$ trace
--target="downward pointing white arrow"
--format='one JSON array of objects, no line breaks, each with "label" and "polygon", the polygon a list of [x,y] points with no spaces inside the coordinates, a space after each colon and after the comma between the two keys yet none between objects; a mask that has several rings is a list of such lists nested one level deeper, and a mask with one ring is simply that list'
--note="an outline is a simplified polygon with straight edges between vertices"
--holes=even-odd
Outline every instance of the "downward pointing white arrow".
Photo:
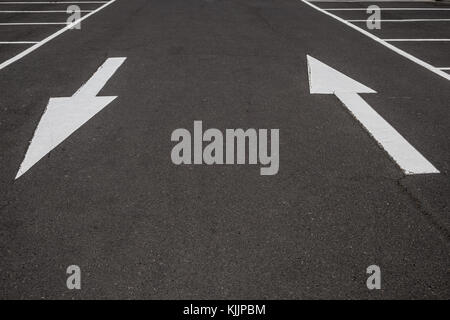
[{"label": "downward pointing white arrow", "polygon": [[407,174],[439,173],[439,171],[424,157],[368,104],[357,93],[376,93],[375,91],[354,80],[334,69],[314,58],[307,55],[309,75],[310,93],[315,94],[335,94],[343,104],[397,163],[402,170]]},{"label": "downward pointing white arrow", "polygon": [[38,125],[24,159],[15,178],[16,180],[31,168],[35,164],[101,110],[114,100],[117,96],[98,97],[96,96],[104,86],[126,59],[127,58],[109,58],[105,62],[94,74],[72,97],[58,98],[50,98],[48,105]]}]

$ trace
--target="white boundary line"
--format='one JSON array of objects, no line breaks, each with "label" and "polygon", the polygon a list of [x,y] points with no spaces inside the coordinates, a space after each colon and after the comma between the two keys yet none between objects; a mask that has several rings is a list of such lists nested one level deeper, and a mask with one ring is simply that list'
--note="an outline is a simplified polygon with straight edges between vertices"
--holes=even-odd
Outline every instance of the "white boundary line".
[{"label": "white boundary line", "polygon": [[[450,19],[377,19],[375,20],[371,20],[371,22],[375,22],[373,21],[380,22],[443,22],[450,21]],[[347,20],[345,21],[352,22],[365,22],[368,20],[366,19],[356,19],[354,20]]]},{"label": "white boundary line", "polygon": [[[67,10],[26,10],[0,10],[0,13],[67,13]],[[89,12],[93,12],[93,10],[81,10],[77,12],[81,12],[84,13]]]},{"label": "white boundary line", "polygon": [[33,2],[0,2],[0,5],[6,5],[25,4],[85,4],[83,3],[90,4],[103,4],[109,2],[107,1],[35,1]]},{"label": "white boundary line", "polygon": [[39,42],[37,41],[0,41],[0,45],[11,44],[35,44]]},{"label": "white boundary line", "polygon": [[111,0],[88,14],[73,22],[51,35],[15,56],[0,64],[0,71],[15,62],[21,59],[42,46],[55,38],[78,24],[88,18],[92,15],[100,11],[113,3],[117,0]]},{"label": "white boundary line", "polygon": [[376,36],[361,28],[333,14],[324,10],[317,6],[305,0],[299,0],[320,12],[333,18],[343,23],[353,29],[359,32],[375,41],[393,51],[402,56],[419,65],[440,76],[446,79],[446,80],[450,80],[450,74],[443,71],[422,60],[421,60],[410,54],[398,48]]},{"label": "white boundary line", "polygon": [[[379,10],[384,11],[446,11],[450,10],[450,8],[429,8],[423,7],[425,8],[379,8]],[[323,10],[330,11],[365,11],[368,9],[366,8],[327,8]]]},{"label": "white boundary line", "polygon": [[440,67],[437,69],[444,70],[450,70],[450,67]]},{"label": "white boundary line", "polygon": [[431,0],[382,0],[310,0],[310,2],[314,2],[331,3],[329,2],[338,3],[361,3],[386,2],[391,2],[410,3],[433,3],[433,1]]},{"label": "white boundary line", "polygon": [[65,25],[68,23],[66,22],[23,22],[19,22],[17,23],[0,23],[0,26],[12,26],[29,25]]},{"label": "white boundary line", "polygon": [[388,42],[446,42],[450,41],[450,39],[381,39]]}]

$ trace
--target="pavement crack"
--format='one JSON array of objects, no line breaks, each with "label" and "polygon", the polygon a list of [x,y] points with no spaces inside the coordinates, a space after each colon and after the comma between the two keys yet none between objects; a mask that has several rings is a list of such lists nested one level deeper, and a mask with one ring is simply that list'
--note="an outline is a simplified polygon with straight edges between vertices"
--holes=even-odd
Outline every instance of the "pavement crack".
[{"label": "pavement crack", "polygon": [[261,21],[263,25],[264,25],[274,33],[275,35],[280,36],[285,40],[290,41],[292,41],[292,39],[284,33],[279,30],[265,17],[264,16],[261,11],[261,8],[249,7],[248,6],[248,11],[251,13]]},{"label": "pavement crack", "polygon": [[419,210],[426,221],[434,228],[438,231],[439,235],[443,238],[445,245],[450,246],[450,230],[447,229],[432,212],[432,209],[428,208],[426,204],[416,195],[412,192],[409,189],[404,183],[406,176],[402,176],[404,177],[394,180],[397,184],[402,190],[411,200],[415,207]]}]

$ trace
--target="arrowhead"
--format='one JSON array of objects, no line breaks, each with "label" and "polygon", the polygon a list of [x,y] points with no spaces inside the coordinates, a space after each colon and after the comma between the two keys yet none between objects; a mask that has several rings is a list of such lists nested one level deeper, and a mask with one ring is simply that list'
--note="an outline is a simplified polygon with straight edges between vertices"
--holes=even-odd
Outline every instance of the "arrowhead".
[{"label": "arrowhead", "polygon": [[311,94],[323,94],[346,93],[375,93],[377,92],[358,82],[318,60],[308,55],[307,56],[310,91]]},{"label": "arrowhead", "polygon": [[35,164],[96,114],[113,101],[117,97],[92,97],[85,99],[78,97],[71,97],[69,98],[51,98],[34,134],[33,138],[18,172],[15,178],[16,180],[27,171]]}]

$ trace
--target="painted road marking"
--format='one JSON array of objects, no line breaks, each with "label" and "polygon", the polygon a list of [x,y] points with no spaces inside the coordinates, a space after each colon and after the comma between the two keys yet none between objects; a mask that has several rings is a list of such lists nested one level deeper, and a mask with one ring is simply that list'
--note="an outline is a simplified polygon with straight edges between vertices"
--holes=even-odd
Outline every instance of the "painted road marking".
[{"label": "painted road marking", "polygon": [[[450,10],[450,8],[429,8],[423,7],[425,8],[380,8],[376,10],[387,11],[445,11]],[[327,8],[323,10],[330,11],[367,11],[367,8]]]},{"label": "painted road marking", "polygon": [[17,23],[0,23],[0,26],[11,26],[28,25],[64,25],[68,23],[66,22],[26,22],[22,23],[21,22]]},{"label": "painted road marking", "polygon": [[35,1],[31,2],[0,2],[0,5],[5,5],[28,4],[101,4],[109,2],[107,1]]},{"label": "painted road marking", "polygon": [[361,93],[376,93],[375,91],[356,81],[316,59],[308,55],[307,57],[308,65],[308,71],[311,94],[334,94],[384,149],[407,175],[417,174],[438,173],[440,172],[405,139],[368,104],[358,95]]},{"label": "painted road marking", "polygon": [[[67,13],[67,10],[0,10],[0,13]],[[92,12],[95,10],[80,10],[79,12],[85,13],[88,12]]]},{"label": "painted road marking", "polygon": [[[450,19],[375,19],[370,21],[379,22],[445,22],[450,21]],[[351,20],[347,20],[345,21],[352,22],[367,22],[367,19],[355,19]]]},{"label": "painted road marking", "polygon": [[118,97],[116,96],[104,96],[100,97],[96,96],[127,58],[109,58],[104,63],[94,74],[72,97],[56,98],[50,98],[49,102],[40,120],[24,159],[17,173],[15,179],[17,179],[30,169],[36,163],[61,143],[90,119]]},{"label": "painted road marking", "polygon": [[310,0],[310,2],[321,2],[346,3],[363,3],[382,2],[400,2],[405,3],[409,2],[414,3],[428,3],[432,4],[433,3],[429,0],[394,0],[396,1],[390,0],[373,0],[375,1],[367,0],[336,0],[332,1],[328,0]]},{"label": "painted road marking", "polygon": [[304,3],[318,11],[335,19],[343,23],[353,29],[372,39],[382,45],[402,56],[419,65],[440,76],[446,79],[446,80],[450,80],[450,74],[445,72],[418,58],[395,46],[367,31],[349,22],[344,19],[337,16],[315,5],[309,1],[305,0],[300,0]]},{"label": "painted road marking", "polygon": [[4,45],[9,44],[35,44],[39,42],[36,41],[0,41],[0,44]]},{"label": "painted road marking", "polygon": [[81,22],[98,12],[102,10],[115,2],[117,0],[111,0],[91,12],[71,23],[66,25],[65,27],[61,29],[39,42],[30,47],[11,58],[1,63],[0,64],[0,71],[13,63],[14,63],[36,50],[53,39],[76,26]]},{"label": "painted road marking", "polygon": [[383,39],[384,41],[391,42],[445,42],[450,41],[450,39]]}]

